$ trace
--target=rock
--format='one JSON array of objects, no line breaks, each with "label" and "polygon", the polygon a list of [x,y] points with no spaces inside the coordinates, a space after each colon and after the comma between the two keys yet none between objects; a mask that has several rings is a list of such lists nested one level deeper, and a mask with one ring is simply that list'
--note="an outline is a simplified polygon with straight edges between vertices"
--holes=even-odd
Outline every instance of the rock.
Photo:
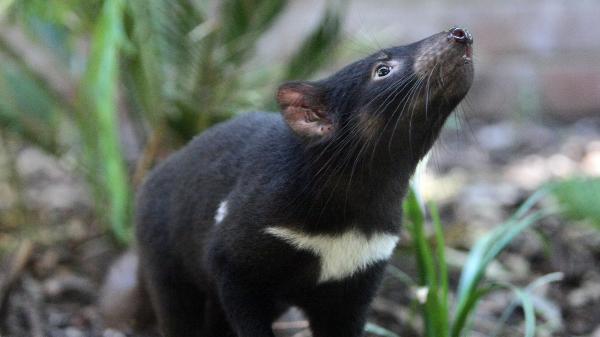
[{"label": "rock", "polygon": [[126,335],[124,333],[117,330],[109,329],[103,330],[102,337],[126,337]]},{"label": "rock", "polygon": [[91,204],[89,196],[84,183],[74,175],[67,172],[55,158],[48,155],[39,150],[32,148],[22,150],[17,159],[17,168],[22,178],[26,188],[26,201],[31,208],[36,208],[62,210],[67,210]]},{"label": "rock", "polygon": [[460,195],[457,199],[461,201],[456,204],[456,215],[459,221],[470,224],[473,228],[488,229],[503,222],[506,217],[503,207],[514,205],[519,199],[522,193],[515,186],[508,184],[480,183],[475,183],[463,189]]},{"label": "rock", "polygon": [[526,257],[516,254],[505,253],[502,259],[503,265],[508,269],[513,280],[525,280],[531,276],[531,271],[530,264]]},{"label": "rock", "polygon": [[520,187],[529,190],[533,190],[550,179],[551,173],[547,165],[546,159],[539,155],[531,155],[511,163],[505,171],[505,175],[504,179],[516,184]]},{"label": "rock", "polygon": [[589,143],[586,147],[586,151],[581,163],[581,168],[584,173],[591,176],[600,176],[600,139]]},{"label": "rock", "polygon": [[68,272],[63,272],[43,282],[43,287],[44,295],[52,300],[57,301],[69,299],[74,300],[79,303],[91,303],[95,298],[96,291],[94,285],[87,279]]},{"label": "rock", "polygon": [[65,333],[65,337],[85,337],[84,332],[76,328],[70,327],[69,327],[63,332]]},{"label": "rock", "polygon": [[52,248],[45,251],[37,258],[35,260],[33,264],[33,269],[37,277],[41,278],[45,278],[53,272],[57,266],[61,258],[61,253],[56,249]]},{"label": "rock", "polygon": [[501,123],[493,124],[484,126],[479,129],[476,134],[476,138],[478,143],[484,150],[491,151],[505,150],[514,146],[517,139],[516,129],[514,124],[509,122],[503,122]]},{"label": "rock", "polygon": [[584,282],[581,286],[575,289],[569,293],[568,298],[569,305],[573,306],[578,307],[585,305],[591,302],[600,301],[600,280],[589,280]]}]

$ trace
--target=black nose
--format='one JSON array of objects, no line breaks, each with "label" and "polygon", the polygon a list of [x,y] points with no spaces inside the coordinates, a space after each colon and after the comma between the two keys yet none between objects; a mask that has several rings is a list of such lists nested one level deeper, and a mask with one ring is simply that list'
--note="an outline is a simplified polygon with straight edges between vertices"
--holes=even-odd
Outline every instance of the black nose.
[{"label": "black nose", "polygon": [[459,27],[455,27],[450,29],[449,33],[448,38],[453,40],[459,43],[466,44],[472,44],[473,42],[473,38],[471,34],[468,30]]}]

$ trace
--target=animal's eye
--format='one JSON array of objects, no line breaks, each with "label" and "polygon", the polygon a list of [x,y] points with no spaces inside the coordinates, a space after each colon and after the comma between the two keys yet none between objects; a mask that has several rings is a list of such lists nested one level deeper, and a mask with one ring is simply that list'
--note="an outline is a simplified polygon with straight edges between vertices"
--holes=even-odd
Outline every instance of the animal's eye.
[{"label": "animal's eye", "polygon": [[381,65],[380,65],[376,68],[375,73],[376,77],[380,78],[383,77],[387,76],[391,71],[392,68],[388,65],[383,64]]}]

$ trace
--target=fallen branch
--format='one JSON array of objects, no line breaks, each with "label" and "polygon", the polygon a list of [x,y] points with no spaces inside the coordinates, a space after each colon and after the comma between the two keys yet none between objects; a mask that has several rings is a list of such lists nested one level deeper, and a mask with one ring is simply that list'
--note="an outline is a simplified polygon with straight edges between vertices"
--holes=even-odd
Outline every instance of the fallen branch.
[{"label": "fallen branch", "polygon": [[18,281],[31,257],[33,250],[33,245],[31,241],[27,240],[21,242],[15,252],[7,258],[7,261],[0,266],[1,273],[0,274],[0,317],[4,317],[6,305],[11,291],[14,287],[15,283]]},{"label": "fallen branch", "polygon": [[26,297],[26,305],[24,306],[25,316],[28,324],[27,325],[29,329],[29,335],[33,337],[45,337],[44,326],[41,310],[42,300],[42,296],[40,287],[30,276],[26,276],[23,281],[23,287]]}]

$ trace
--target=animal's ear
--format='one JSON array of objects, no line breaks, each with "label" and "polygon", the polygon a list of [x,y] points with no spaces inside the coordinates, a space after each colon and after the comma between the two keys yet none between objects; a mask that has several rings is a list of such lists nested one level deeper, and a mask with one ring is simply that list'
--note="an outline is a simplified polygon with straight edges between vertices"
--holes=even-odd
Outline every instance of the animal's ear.
[{"label": "animal's ear", "polygon": [[324,89],[315,84],[307,82],[289,82],[280,86],[277,95],[277,100],[281,108],[282,115],[287,123],[295,133],[303,137],[313,138],[326,136],[333,132],[333,121],[326,105]]}]

